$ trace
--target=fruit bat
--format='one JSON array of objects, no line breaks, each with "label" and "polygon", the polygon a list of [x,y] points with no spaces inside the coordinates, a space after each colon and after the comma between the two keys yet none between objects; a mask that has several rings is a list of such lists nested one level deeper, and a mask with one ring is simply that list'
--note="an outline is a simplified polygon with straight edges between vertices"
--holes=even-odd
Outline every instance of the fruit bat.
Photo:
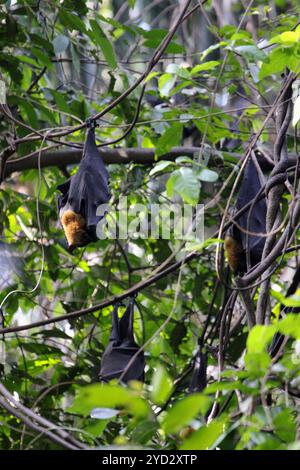
[{"label": "fruit bat", "polygon": [[112,327],[109,342],[102,356],[101,367],[99,377],[101,381],[107,382],[112,379],[122,377],[122,381],[126,383],[131,380],[144,381],[144,370],[145,364],[143,351],[139,352],[131,364],[128,364],[133,357],[140,349],[134,339],[133,329],[134,309],[134,300],[132,297],[121,319],[118,316],[118,304],[115,305],[112,317]]},{"label": "fruit bat", "polygon": [[110,193],[108,183],[108,172],[97,148],[95,140],[95,131],[94,127],[89,127],[81,161],[78,170],[75,175],[56,188],[63,194],[58,199],[59,216],[68,244],[70,253],[77,247],[82,247],[93,241],[97,241],[96,228],[98,223],[105,215],[104,211],[100,215],[96,215],[97,207],[108,202],[110,198]]},{"label": "fruit bat", "polygon": [[189,386],[189,393],[196,392],[200,392],[206,388],[207,382],[207,354],[203,353],[200,346],[195,357],[193,367],[190,385]]},{"label": "fruit bat", "polygon": [[[265,237],[256,234],[266,234],[266,211],[267,213],[266,199],[263,198],[258,201],[236,220],[237,225],[233,224],[227,232],[224,245],[228,260],[228,263],[232,271],[236,274],[247,271],[246,262],[246,253],[250,253],[250,261],[251,267],[260,262],[265,244]],[[257,169],[252,159],[250,159],[245,169],[241,186],[238,194],[234,212],[237,212],[254,199],[261,189],[262,185]],[[239,226],[244,230],[240,230]]]}]

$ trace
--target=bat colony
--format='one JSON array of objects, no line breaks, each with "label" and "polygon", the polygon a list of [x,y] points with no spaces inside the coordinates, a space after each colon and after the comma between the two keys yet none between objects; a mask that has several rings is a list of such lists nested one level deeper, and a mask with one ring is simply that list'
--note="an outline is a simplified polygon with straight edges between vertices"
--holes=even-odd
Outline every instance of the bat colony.
[{"label": "bat colony", "polygon": [[[105,212],[98,214],[97,209],[99,205],[107,203],[111,196],[109,188],[109,181],[108,172],[97,148],[95,140],[95,123],[89,122],[87,135],[82,158],[77,172],[65,182],[57,187],[61,194],[58,199],[59,217],[63,228],[70,253],[77,247],[82,247],[97,240],[96,228],[99,221],[105,216]],[[246,212],[233,222],[225,237],[224,247],[230,269],[235,275],[242,274],[261,261],[265,241],[267,204],[265,197],[261,198],[256,197],[261,193],[263,184],[262,179],[252,158],[250,158],[244,172],[233,215],[250,202],[250,207]],[[145,364],[144,355],[135,341],[133,326],[135,300],[133,296],[129,301],[126,310],[120,320],[118,316],[119,303],[115,305],[112,317],[112,327],[109,342],[102,357],[100,379],[105,382],[115,378],[121,378],[125,383],[131,380],[144,380],[144,368]],[[189,388],[189,392],[200,391],[206,386],[206,375],[207,357],[200,346],[192,362],[191,382]]]}]

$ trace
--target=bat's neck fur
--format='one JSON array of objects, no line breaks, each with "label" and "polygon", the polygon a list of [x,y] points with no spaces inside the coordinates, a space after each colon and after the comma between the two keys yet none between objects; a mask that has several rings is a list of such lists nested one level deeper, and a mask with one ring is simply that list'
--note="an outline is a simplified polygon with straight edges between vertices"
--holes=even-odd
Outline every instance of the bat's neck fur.
[{"label": "bat's neck fur", "polygon": [[237,273],[241,267],[243,254],[243,248],[241,244],[236,239],[231,236],[227,235],[225,239],[225,243],[224,244],[226,255],[227,255],[228,263],[231,269],[234,273]]},{"label": "bat's neck fur", "polygon": [[68,243],[69,247],[73,247],[85,245],[86,241],[86,223],[85,219],[81,215],[76,213],[69,209],[62,214],[61,221]]}]

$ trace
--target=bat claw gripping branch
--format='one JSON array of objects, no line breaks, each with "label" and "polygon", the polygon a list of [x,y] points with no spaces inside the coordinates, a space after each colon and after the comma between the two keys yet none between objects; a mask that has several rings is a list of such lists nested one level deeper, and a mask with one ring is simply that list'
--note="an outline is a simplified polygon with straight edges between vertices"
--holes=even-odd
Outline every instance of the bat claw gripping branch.
[{"label": "bat claw gripping branch", "polygon": [[89,129],[93,129],[99,126],[99,125],[96,120],[97,119],[90,118],[86,120],[86,127]]}]

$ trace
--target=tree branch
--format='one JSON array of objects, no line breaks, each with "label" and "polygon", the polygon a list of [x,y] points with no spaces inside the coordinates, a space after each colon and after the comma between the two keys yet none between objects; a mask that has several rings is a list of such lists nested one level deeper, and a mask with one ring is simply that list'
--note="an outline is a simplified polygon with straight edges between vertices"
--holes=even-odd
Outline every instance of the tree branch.
[{"label": "tree branch", "polygon": [[[112,148],[104,147],[99,149],[100,154],[106,164],[122,164],[135,163],[148,165],[155,163],[155,148]],[[65,167],[69,165],[79,163],[82,155],[82,149],[78,148],[69,149],[45,151],[41,156],[41,167]],[[30,169],[37,169],[38,166],[37,151],[26,157],[17,158],[8,160],[5,166],[4,178],[8,177],[14,172],[18,172]],[[200,151],[200,147],[186,147],[175,147],[165,154],[158,157],[158,160],[168,160],[172,161],[181,156],[185,156],[192,157]],[[258,155],[257,158],[262,170],[268,171],[272,169],[271,164],[263,157]],[[242,156],[240,153],[231,153],[223,151],[225,161],[227,154],[234,163],[238,163]],[[209,162],[210,166],[214,166],[220,159],[219,154],[212,155]],[[289,158],[289,167],[296,166],[297,156],[292,154]]]}]

